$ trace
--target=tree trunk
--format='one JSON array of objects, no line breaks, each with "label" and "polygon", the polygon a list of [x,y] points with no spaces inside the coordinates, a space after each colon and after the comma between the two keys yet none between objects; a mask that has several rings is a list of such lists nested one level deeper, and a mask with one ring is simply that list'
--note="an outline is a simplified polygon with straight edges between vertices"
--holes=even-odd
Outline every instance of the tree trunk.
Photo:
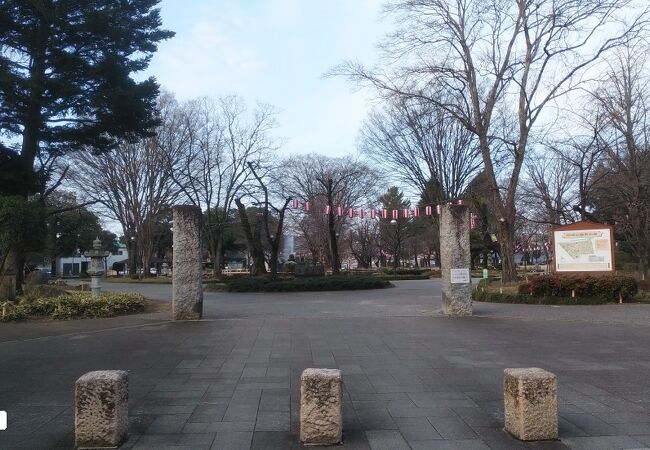
[{"label": "tree trunk", "polygon": [[262,222],[258,219],[255,224],[255,230],[252,231],[246,208],[240,199],[235,199],[243,231],[246,237],[248,249],[252,260],[250,270],[252,276],[264,274],[266,273],[265,260],[263,248],[261,241]]},{"label": "tree trunk", "polygon": [[217,238],[215,253],[213,261],[213,272],[215,276],[220,277],[222,274],[222,270],[224,258],[223,237],[220,232],[220,234]]},{"label": "tree trunk", "polygon": [[514,258],[514,231],[507,221],[505,221],[500,223],[498,229],[498,233],[502,271],[502,282],[506,283],[517,281],[517,273]]}]

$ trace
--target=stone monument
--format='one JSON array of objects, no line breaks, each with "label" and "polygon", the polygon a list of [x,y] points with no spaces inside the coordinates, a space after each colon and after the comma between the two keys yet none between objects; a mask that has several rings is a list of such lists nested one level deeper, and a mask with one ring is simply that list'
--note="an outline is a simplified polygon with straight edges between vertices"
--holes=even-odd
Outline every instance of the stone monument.
[{"label": "stone monument", "polygon": [[303,371],[301,377],[300,429],[300,441],[307,445],[333,445],[341,443],[342,439],[342,386],[341,371],[337,369],[328,369],[308,368]]},{"label": "stone monument", "polygon": [[98,236],[93,242],[93,249],[84,253],[85,256],[90,258],[90,263],[87,272],[91,277],[91,289],[93,297],[99,296],[101,291],[101,277],[105,274],[104,261],[105,257],[109,256],[110,252],[101,250],[101,241]]},{"label": "stone monument", "polygon": [[470,269],[471,264],[470,243],[470,215],[467,205],[446,204],[441,208],[440,225],[440,253],[442,288],[442,305],[444,314],[450,316],[466,316],[472,314],[471,284]]},{"label": "stone monument", "polygon": [[174,320],[199,320],[202,316],[203,293],[202,288],[202,213],[199,207],[188,205],[173,206],[173,265],[172,270],[173,298],[172,308]]}]

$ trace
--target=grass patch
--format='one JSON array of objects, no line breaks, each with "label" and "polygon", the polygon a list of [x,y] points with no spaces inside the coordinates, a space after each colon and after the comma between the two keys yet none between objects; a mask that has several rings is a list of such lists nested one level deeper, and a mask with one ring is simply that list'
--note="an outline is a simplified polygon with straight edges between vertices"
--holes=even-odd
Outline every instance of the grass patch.
[{"label": "grass patch", "polygon": [[266,278],[242,278],[233,280],[227,283],[227,290],[231,292],[294,292],[317,291],[355,290],[376,289],[381,289],[392,285],[389,282],[378,277],[368,276],[342,276],[310,277],[273,281]]},{"label": "grass patch", "polygon": [[124,293],[102,293],[97,299],[89,292],[83,292],[73,291],[54,297],[23,298],[18,303],[6,302],[1,305],[0,321],[5,322],[24,320],[30,318],[48,318],[58,320],[62,320],[82,318],[99,318],[143,312],[148,304],[142,294]]}]

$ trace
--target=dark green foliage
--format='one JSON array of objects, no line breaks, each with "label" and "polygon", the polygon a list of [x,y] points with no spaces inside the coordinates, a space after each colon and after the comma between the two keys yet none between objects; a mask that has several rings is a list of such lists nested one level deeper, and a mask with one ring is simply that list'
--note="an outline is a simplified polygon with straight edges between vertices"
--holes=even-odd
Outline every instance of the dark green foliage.
[{"label": "dark green foliage", "polygon": [[34,270],[27,275],[25,280],[27,287],[34,288],[38,286],[46,285],[49,280],[49,276],[47,273],[40,270]]},{"label": "dark green foliage", "polygon": [[382,269],[381,273],[388,275],[426,275],[428,276],[431,271],[430,269],[414,269],[398,268],[396,269]]},{"label": "dark green foliage", "polygon": [[[159,12],[155,7],[160,0],[132,0],[44,1],[6,0],[0,3],[0,71],[0,127],[10,143],[17,136],[22,137],[21,153],[15,164],[27,177],[33,169],[33,161],[42,151],[54,155],[88,147],[105,150],[114,147],[117,139],[131,135],[145,135],[156,123],[155,102],[159,87],[153,78],[136,81],[130,75],[146,69],[159,41],[172,37],[173,33],[160,29],[161,23]],[[21,188],[19,194],[23,195],[27,192]]]},{"label": "dark green foliage", "polygon": [[294,272],[296,277],[321,277],[325,276],[325,270],[324,266],[320,265],[313,266],[311,265],[298,264],[295,268]]},{"label": "dark green foliage", "polygon": [[426,280],[431,277],[427,274],[414,274],[416,273],[408,275],[406,274],[398,275],[394,275],[380,274],[379,277],[384,280],[394,281],[405,280]]},{"label": "dark green foliage", "polygon": [[618,301],[619,297],[626,301],[630,300],[638,291],[638,284],[634,278],[626,276],[604,275],[570,275],[550,274],[533,277],[530,282],[521,284],[518,289],[519,293],[535,297],[571,297],[574,291],[576,297],[589,297],[600,298],[606,301]]},{"label": "dark green foliage", "polygon": [[337,276],[317,277],[309,277],[286,280],[280,280],[272,281],[266,278],[244,278],[234,280],[228,283],[228,290],[232,292],[289,292],[312,291],[358,290],[367,289],[380,289],[390,286],[390,283],[378,277],[366,276],[350,276],[341,275]]},{"label": "dark green foliage", "polygon": [[600,297],[556,297],[544,296],[536,297],[529,294],[516,293],[518,294],[506,293],[500,294],[499,292],[484,290],[480,287],[472,292],[472,297],[474,301],[496,303],[525,304],[556,305],[594,305],[607,303],[607,300]]}]

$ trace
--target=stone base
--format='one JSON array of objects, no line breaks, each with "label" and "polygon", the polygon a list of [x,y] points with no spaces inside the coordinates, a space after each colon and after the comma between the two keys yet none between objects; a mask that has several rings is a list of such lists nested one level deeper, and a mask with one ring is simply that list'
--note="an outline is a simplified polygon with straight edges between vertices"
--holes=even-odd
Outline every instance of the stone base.
[{"label": "stone base", "polygon": [[79,449],[106,448],[117,448],[128,438],[128,375],[126,371],[111,370],[88,372],[76,381],[75,400],[75,447]]},{"label": "stone base", "polygon": [[342,439],[342,395],[341,372],[336,369],[324,369],[308,368],[303,371],[301,378],[300,432],[300,440],[307,445],[329,445],[341,443]]},{"label": "stone base", "polygon": [[539,368],[510,368],[504,370],[504,409],[505,429],[516,438],[524,441],[551,440],[558,438],[558,414],[557,391],[557,380],[554,374]]}]

